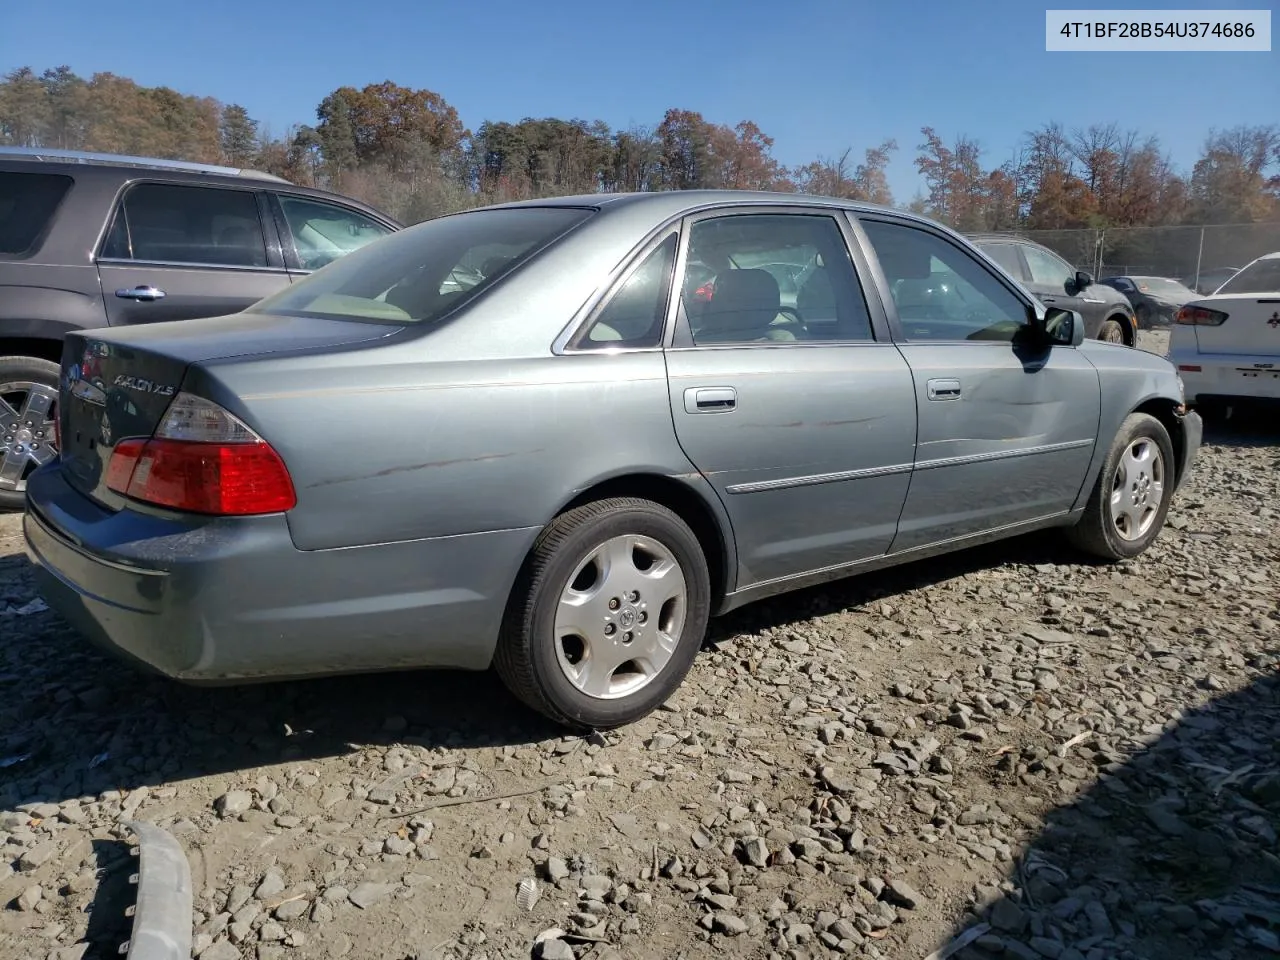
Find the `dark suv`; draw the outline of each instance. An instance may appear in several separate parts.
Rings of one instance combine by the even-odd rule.
[[[332,260],[401,227],[395,220],[359,202],[321,190],[300,187],[267,173],[201,164],[55,150],[0,148],[0,509],[21,507],[27,474],[55,455],[54,419],[63,335],[78,329],[215,316],[236,312]]]
[[[1046,305],[1078,312],[1085,318],[1086,337],[1136,347],[1137,323],[1132,305],[1120,291],[1098,282],[1087,272],[1079,271],[1050,249],[1024,238],[1001,234],[973,234],[968,239]]]

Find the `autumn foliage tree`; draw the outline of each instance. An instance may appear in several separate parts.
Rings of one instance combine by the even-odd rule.
[[[774,156],[775,141],[753,120],[721,124],[690,108],[671,108],[653,125],[614,130],[599,120],[549,117],[483,121],[472,133],[443,95],[386,81],[332,90],[318,105],[313,119],[273,135],[241,106],[152,87],[106,72],[83,78],[64,65],[38,73],[29,67],[16,68],[0,79],[0,143],[158,156],[258,167],[297,183],[327,187],[367,200],[408,222],[492,201],[578,193],[716,188],[794,191],[892,205],[888,172],[899,145],[891,139],[865,149],[859,163],[852,149],[787,169]],[[963,133],[924,127],[913,161],[925,189],[910,206],[963,230],[1127,228],[1176,224],[1280,221],[1280,127],[1263,125],[1212,132],[1188,177],[1177,173],[1156,137],[1106,122],[1071,131],[1052,121],[1024,134],[1009,161],[987,166],[983,144]]]
[[[898,148],[896,141],[891,139],[866,150],[864,161],[851,170],[849,156],[852,151],[847,148],[838,158],[817,160],[798,169],[793,175],[799,190],[805,193],[887,205],[892,205],[892,194],[888,185],[886,171],[892,155]]]

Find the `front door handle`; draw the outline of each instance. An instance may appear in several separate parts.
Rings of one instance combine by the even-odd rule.
[[[736,390],[731,387],[692,387],[686,389],[684,393],[684,403],[686,412],[691,414],[704,413],[730,412],[736,408]]]
[[[133,288],[118,289],[114,295],[119,298],[147,302],[163,299],[166,295],[164,291],[150,285],[139,285]]]
[[[1056,303],[1058,299],[1057,297],[1047,296],[1042,296],[1038,299],[1040,299],[1042,303],[1050,304],[1051,303]]]
[[[961,398],[961,385],[958,379],[932,379],[927,382],[927,392],[929,400],[938,401],[956,400]]]

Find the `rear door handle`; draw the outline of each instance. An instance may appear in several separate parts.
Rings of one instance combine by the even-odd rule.
[[[162,299],[166,296],[164,291],[150,285],[140,285],[133,288],[118,289],[115,293],[116,297],[124,299],[131,299],[139,301],[150,302]]]
[[[704,413],[730,412],[736,408],[736,390],[731,387],[692,387],[686,389],[684,393],[684,404],[686,412],[691,414]]]
[[[941,401],[961,399],[961,385],[958,379],[932,379],[927,382],[927,393],[929,400]]]

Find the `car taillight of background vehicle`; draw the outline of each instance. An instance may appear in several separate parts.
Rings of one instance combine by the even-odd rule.
[[[702,301],[709,301],[713,299],[715,281],[712,279],[696,288],[693,295],[695,300]]]
[[[117,443],[107,469],[106,484],[114,491],[135,500],[180,511],[225,516],[243,516],[287,511],[296,505],[296,495],[288,470],[274,449],[240,420],[213,402],[185,393],[178,393],[151,439],[129,438]]]
[[[1229,317],[1226,313],[1201,307],[1185,307],[1180,308],[1175,316],[1175,322],[1184,325],[1213,326],[1219,326]]]

